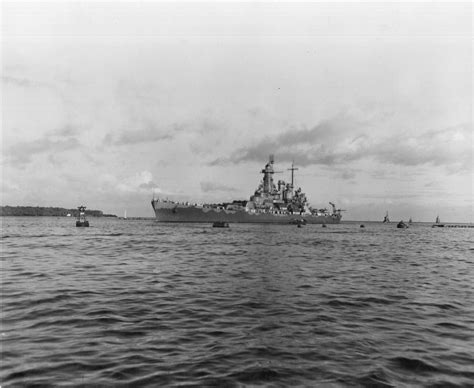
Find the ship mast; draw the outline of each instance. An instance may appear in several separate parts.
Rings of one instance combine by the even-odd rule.
[[[294,162],[293,160],[291,168],[290,168],[287,170],[291,171],[291,187],[292,191],[294,187],[294,171],[299,169],[297,168],[294,167]]]

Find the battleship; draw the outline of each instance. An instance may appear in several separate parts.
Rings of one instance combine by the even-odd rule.
[[[310,206],[306,196],[300,188],[294,189],[294,172],[299,169],[291,165],[291,184],[279,179],[276,185],[272,176],[275,175],[273,154],[269,156],[269,161],[261,171],[263,178],[258,187],[248,200],[236,200],[227,203],[211,204],[203,204],[184,202],[179,202],[162,198],[153,199],[151,203],[156,216],[156,220],[160,222],[188,222],[201,223],[205,222],[216,223],[222,222],[229,223],[264,223],[293,224],[297,222],[303,222],[309,224],[337,224],[341,221],[343,209],[336,209],[335,203],[329,202],[333,210],[323,209],[316,209]]]

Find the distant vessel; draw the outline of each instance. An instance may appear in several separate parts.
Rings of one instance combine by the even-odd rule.
[[[411,224],[412,224],[412,219],[410,216],[408,223]]]
[[[432,225],[433,229],[435,227],[444,227],[445,225],[440,222],[439,214],[436,218],[435,223],[436,224]]]
[[[78,214],[76,222],[76,227],[89,227],[89,223],[86,219],[85,211],[86,207],[82,205],[78,207]]]
[[[388,211],[387,211],[385,216],[383,220],[383,223],[389,223],[390,221],[388,213]]]
[[[305,195],[300,188],[294,190],[294,171],[299,169],[291,165],[291,183],[286,183],[280,179],[275,186],[273,178],[274,170],[274,157],[270,155],[269,161],[261,172],[263,176],[263,180],[249,200],[236,200],[232,202],[216,204],[201,204],[185,202],[178,202],[161,198],[151,200],[157,222],[207,222],[262,223],[278,223],[287,224],[299,219],[312,224],[336,224],[340,222],[343,209],[336,209],[335,203],[329,202],[332,208],[332,213],[325,209],[315,209],[310,206]]]

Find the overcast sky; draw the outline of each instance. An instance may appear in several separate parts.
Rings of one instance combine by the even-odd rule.
[[[327,207],[330,200],[346,210],[344,219],[381,221],[387,209],[393,220],[408,219],[433,221],[437,214],[445,221],[473,221],[473,160],[472,3],[282,3],[160,3],[154,2],[2,3],[2,204],[75,207],[81,204],[118,215],[153,216],[150,201],[154,195],[196,202],[247,199],[257,187],[270,152],[274,154],[279,179],[288,180],[292,160],[298,168],[296,179],[314,207]]]

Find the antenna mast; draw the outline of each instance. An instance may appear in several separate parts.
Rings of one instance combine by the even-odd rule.
[[[291,171],[291,187],[293,190],[294,186],[294,171],[299,169],[297,168],[295,168],[294,165],[294,161],[293,161],[290,169],[287,169]]]

